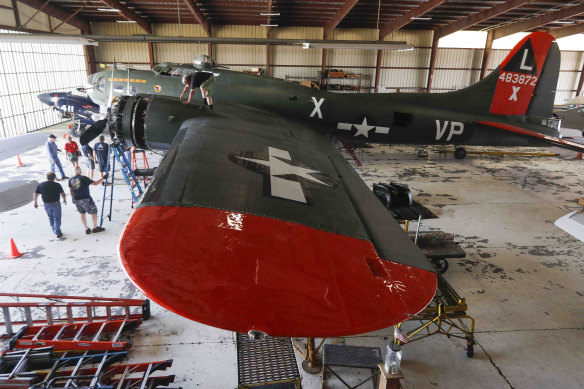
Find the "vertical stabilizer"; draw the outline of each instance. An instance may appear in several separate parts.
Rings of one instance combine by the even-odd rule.
[[[551,117],[559,72],[560,56],[558,47],[554,40],[553,36],[545,32],[535,32],[522,39],[512,50],[494,73],[499,73],[490,109],[490,114],[509,115],[525,115],[537,117]]]

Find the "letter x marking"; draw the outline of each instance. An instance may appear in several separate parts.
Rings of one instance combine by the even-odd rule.
[[[512,86],[513,90],[513,92],[509,99],[510,100],[514,101],[518,101],[517,96],[517,94],[520,89],[520,87],[518,86]]]
[[[311,114],[310,115],[311,118],[318,114],[318,116],[319,119],[323,119],[322,113],[320,108],[325,99],[326,98],[321,98],[318,102],[317,99],[315,97],[311,97],[315,107]]]

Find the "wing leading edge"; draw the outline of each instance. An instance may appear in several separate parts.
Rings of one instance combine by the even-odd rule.
[[[246,333],[251,330],[260,330],[272,336],[324,337],[357,334],[391,326],[422,310],[433,298],[436,288],[436,277],[426,259],[325,136],[303,126],[268,113],[225,103],[219,112],[210,112],[200,119],[185,122],[158,170],[141,203],[125,227],[119,247],[121,261],[130,278],[154,301],[183,316],[216,327]]]

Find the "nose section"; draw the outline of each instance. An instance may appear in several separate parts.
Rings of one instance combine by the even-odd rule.
[[[41,102],[50,106],[55,106],[59,95],[55,93],[42,93],[44,94],[39,94],[37,97]]]

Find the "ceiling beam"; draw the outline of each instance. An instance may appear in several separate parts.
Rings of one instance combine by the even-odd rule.
[[[555,37],[557,39],[577,34],[582,33],[584,33],[584,23],[579,23],[581,24],[576,24],[552,30],[548,32]]]
[[[502,27],[498,28],[494,30],[494,39],[498,39],[515,33],[530,30],[552,22],[584,13],[584,4],[580,4],[569,8],[565,8],[554,12],[543,14],[539,16],[531,18]]]
[[[103,4],[115,9],[120,9],[119,13],[127,20],[136,22],[144,31],[148,33],[152,33],[152,29],[150,23],[125,5],[121,3],[117,0],[100,0]]]
[[[505,13],[528,3],[536,1],[534,0],[511,0],[474,14],[447,25],[437,30],[436,32],[438,36],[443,37],[451,34],[457,31],[466,29],[474,25],[490,19],[499,15]]]
[[[448,0],[429,0],[429,1],[415,8],[401,16],[391,21],[385,25],[381,28],[379,36],[379,40],[383,40],[386,36],[410,23],[413,18],[418,18],[434,9],[442,4]]]
[[[62,21],[66,19],[68,24],[85,32],[89,30],[89,25],[88,21],[84,19],[79,16],[75,16],[70,18],[71,13],[63,8],[62,8],[51,3],[46,4],[43,8],[44,1],[40,0],[19,0],[21,3],[26,5],[35,9],[39,9],[42,7],[44,13],[52,17]]]
[[[183,0],[185,4],[189,9],[192,14],[196,20],[201,26],[209,37],[211,36],[211,30],[209,21],[197,5],[194,0]]]
[[[324,34],[326,38],[330,32],[339,25],[339,24],[358,2],[360,0],[346,0],[344,5],[340,9],[324,26]]]

